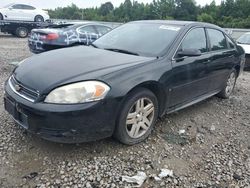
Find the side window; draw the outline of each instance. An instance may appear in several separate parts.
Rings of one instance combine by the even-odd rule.
[[[228,42],[229,46],[230,49],[234,49],[235,47],[235,45],[233,41],[228,37],[226,37]]]
[[[204,28],[196,28],[192,30],[186,35],[186,36],[181,45],[179,51],[187,50],[189,49],[193,49],[200,50],[202,53],[207,52],[207,44],[205,32]]]
[[[22,5],[23,9],[28,10],[35,10],[35,8],[31,6],[27,5]]]
[[[214,51],[226,49],[228,48],[227,45],[226,39],[224,35],[221,31],[213,29],[207,29],[208,34],[210,41],[211,46],[211,50]]]
[[[111,29],[111,28],[104,26],[97,25],[96,28],[98,32],[99,35],[103,35],[110,31]]]
[[[14,9],[23,9],[22,5],[20,4],[16,4],[11,7]]]
[[[93,26],[92,25],[90,26],[83,26],[78,28],[78,32],[81,34],[96,34],[96,32]]]

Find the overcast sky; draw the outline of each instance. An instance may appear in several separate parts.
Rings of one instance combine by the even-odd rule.
[[[22,3],[32,5],[37,7],[38,8],[48,8],[52,9],[58,7],[63,7],[68,5],[72,3],[76,4],[77,6],[82,8],[99,6],[103,3],[107,2],[108,1],[112,2],[115,5],[113,6],[118,6],[125,0],[0,0],[0,7],[1,7],[13,2],[14,3]],[[196,0],[197,4],[202,5],[208,4],[212,2],[212,0]],[[147,3],[154,1],[152,0],[137,0],[138,2],[142,2]],[[221,1],[222,0],[220,0],[215,0],[218,5]]]

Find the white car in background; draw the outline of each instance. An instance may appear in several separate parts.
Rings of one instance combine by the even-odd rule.
[[[246,56],[246,59],[245,68],[249,69],[250,67],[250,32],[244,34],[239,38],[237,40],[237,44],[243,48],[245,52]]]
[[[41,10],[43,9],[38,9],[32,6],[23,4],[10,4],[2,8],[0,8],[0,20],[13,20],[28,21],[43,22],[49,19],[50,18],[47,11]]]

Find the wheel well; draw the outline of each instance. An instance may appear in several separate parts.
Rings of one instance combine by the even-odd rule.
[[[38,16],[39,16],[43,18],[43,19],[45,18],[41,15],[36,15],[34,18],[35,21]]]
[[[237,74],[238,77],[239,75],[241,66],[240,68],[240,65],[237,65],[233,68],[236,70]]]
[[[1,17],[2,15],[2,19],[4,19],[4,17],[2,13],[0,12]]]
[[[138,85],[131,89],[127,94],[127,95],[132,92],[136,89],[139,88],[144,88],[149,90],[157,97],[159,108],[159,116],[162,116],[164,112],[165,108],[166,100],[166,95],[164,94],[164,90],[160,85],[160,84],[154,81],[152,82],[146,82]]]

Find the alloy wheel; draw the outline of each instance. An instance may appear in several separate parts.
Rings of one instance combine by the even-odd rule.
[[[129,136],[134,139],[142,137],[143,135],[147,133],[147,132],[151,126],[154,120],[155,113],[155,109],[154,104],[150,99],[146,98],[140,98],[133,104],[128,113],[126,120],[126,130]]]
[[[25,37],[27,34],[28,33],[24,30],[20,30],[19,33],[19,34],[21,37]]]

